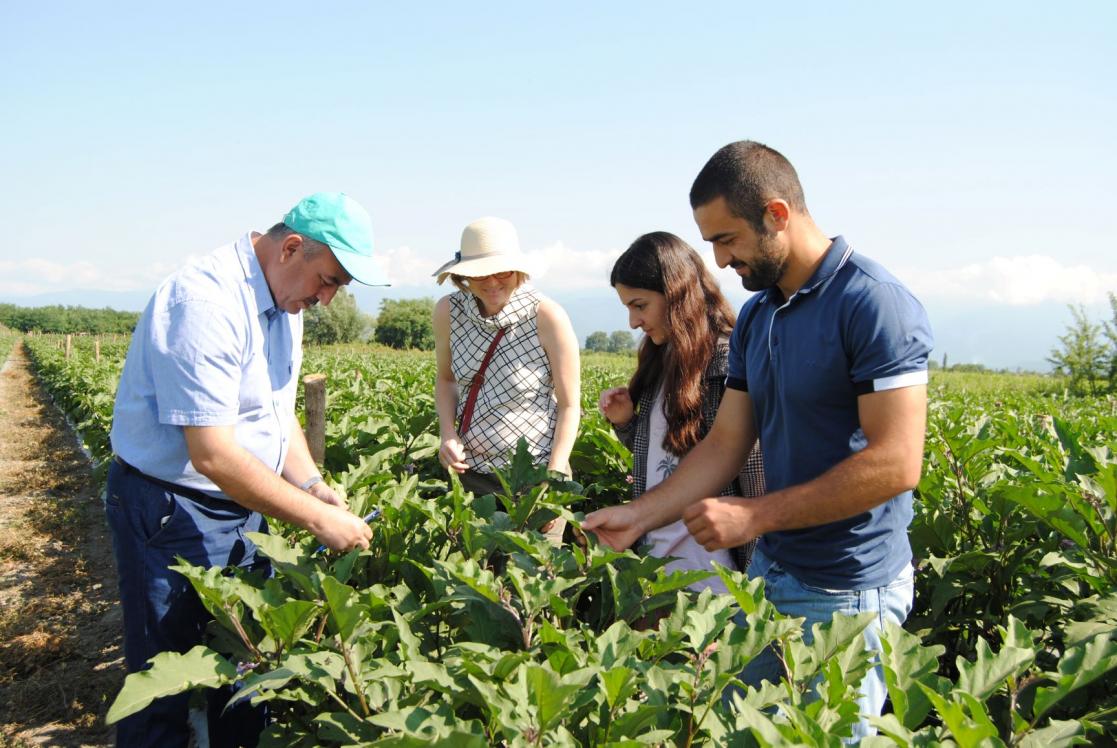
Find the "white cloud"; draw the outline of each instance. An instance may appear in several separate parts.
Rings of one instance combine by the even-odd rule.
[[[15,261],[0,260],[0,294],[15,296],[25,296],[78,289],[92,289],[110,291],[130,291],[152,289],[177,266],[170,263],[139,263],[124,267],[112,268],[100,267],[88,261],[65,263],[39,258],[29,258]]]
[[[569,248],[561,240],[538,250],[525,251],[532,273],[532,278],[547,292],[595,289],[608,289],[608,275],[621,250],[578,250]],[[449,258],[442,256],[427,256],[405,245],[380,252],[378,262],[396,287],[430,287],[435,284],[431,274]]]
[[[385,272],[393,286],[429,286],[434,284],[434,280],[431,275],[445,260],[440,261],[433,257],[428,257],[420,254],[407,245],[403,245],[382,252],[378,251],[373,255],[381,269]]]
[[[1105,301],[1107,293],[1117,290],[1117,273],[1099,271],[1085,265],[1062,265],[1057,259],[1043,255],[1034,254],[1011,257],[996,256],[986,260],[948,269],[898,271],[897,275],[920,297],[946,297],[1016,306],[1028,306],[1048,302],[1093,304]]]
[[[526,253],[537,269],[532,278],[540,280],[540,285],[549,291],[577,291],[599,289],[607,289],[609,274],[616,259],[623,250],[578,250],[569,248],[562,242],[558,241],[540,250]]]

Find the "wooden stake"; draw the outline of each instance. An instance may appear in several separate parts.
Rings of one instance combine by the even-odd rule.
[[[68,359],[71,357],[72,349],[72,335],[68,333],[65,337],[65,358]]]
[[[310,374],[303,377],[305,393],[306,436],[311,456],[319,466],[324,463],[325,434],[326,374]]]

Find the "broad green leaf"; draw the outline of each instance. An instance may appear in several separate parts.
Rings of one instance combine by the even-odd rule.
[[[745,575],[731,571],[723,567],[717,566],[715,570],[722,580],[742,611],[747,615],[754,615],[761,611],[762,607],[766,601],[764,597],[764,583],[763,578],[748,579]]]
[[[618,666],[601,673],[600,680],[606,697],[606,701],[610,709],[616,708],[617,704],[628,698],[634,691],[636,687],[635,678],[635,672],[630,668]]]
[[[358,593],[352,588],[327,575],[322,581],[322,590],[326,598],[327,608],[329,612],[329,619],[335,633],[339,635],[343,641],[349,641],[361,619],[361,612],[356,603]]]
[[[582,689],[593,678],[593,671],[589,669],[579,670],[562,676],[543,666],[527,665],[520,670],[521,677],[525,679],[529,698],[538,711],[539,725],[543,731],[551,730],[563,718],[564,708],[572,699],[573,695]]]
[[[289,649],[306,631],[318,610],[318,606],[314,602],[299,600],[292,600],[277,606],[263,605],[256,612],[257,617],[267,634],[273,638],[282,649]]]
[[[254,543],[262,554],[272,560],[281,563],[296,566],[306,561],[305,553],[302,549],[291,546],[287,539],[280,535],[252,532],[245,536]]]
[[[162,652],[151,659],[149,669],[128,675],[123,686],[106,715],[106,723],[112,724],[145,708],[155,699],[180,693],[190,689],[202,687],[214,688],[233,682],[237,676],[236,666],[217,653],[199,644],[186,653]]]
[[[886,686],[892,706],[893,714],[905,730],[915,730],[922,724],[931,707],[931,703],[918,684],[922,684],[941,694],[950,685],[948,681],[937,674],[938,659],[946,649],[941,646],[925,647],[918,638],[889,620],[885,625],[881,638],[882,647],[881,660]]]
[[[596,639],[596,648],[601,665],[608,669],[624,662],[638,648],[641,637],[624,621],[616,621],[602,634]]]
[[[1037,688],[1035,697],[1034,710],[1037,717],[1044,715],[1058,702],[1071,692],[1092,682],[1117,667],[1117,643],[1111,635],[1098,637],[1075,646],[1065,652],[1058,665],[1058,675],[1054,686]]]
[[[348,744],[361,743],[375,739],[377,731],[368,723],[347,712],[329,712],[318,714],[313,721],[318,725],[319,735],[324,742]]]
[[[981,702],[971,695],[963,691],[955,691],[948,697],[939,694],[921,683],[920,686],[933,704],[938,715],[961,748],[984,748],[1004,745]]]
[[[995,655],[982,637],[977,642],[976,661],[970,662],[958,657],[957,664],[959,672],[958,689],[980,699],[987,699],[1010,678],[1019,678],[1035,661],[1035,649],[1026,649],[1005,644]]]
[[[242,686],[229,701],[229,706],[248,698],[262,697],[266,699],[271,697],[271,692],[276,692],[293,681],[300,681],[318,686],[322,691],[335,692],[335,681],[343,677],[344,661],[340,655],[327,651],[293,654],[284,657],[280,666],[274,669],[263,672],[253,672],[242,680]]]
[[[398,610],[392,609],[392,615],[396,625],[396,630],[398,637],[401,659],[408,661],[421,661],[426,659],[422,651],[422,642],[412,631],[408,622]]]
[[[1091,741],[1085,737],[1085,730],[1083,725],[1080,721],[1068,720],[1060,721],[1052,720],[1047,726],[1028,733],[1015,744],[1021,748],[1061,748],[1078,745],[1088,745]]]

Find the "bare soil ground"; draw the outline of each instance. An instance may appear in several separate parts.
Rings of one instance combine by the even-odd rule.
[[[112,730],[104,725],[104,715],[124,680],[121,642],[121,620],[111,542],[98,489],[92,478],[91,467],[63,418],[32,374],[21,346],[16,346],[0,378],[0,748],[20,746],[112,746]]]

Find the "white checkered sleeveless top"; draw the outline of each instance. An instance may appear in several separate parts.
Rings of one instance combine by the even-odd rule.
[[[493,317],[482,317],[473,295],[459,290],[450,296],[451,321],[450,338],[451,365],[459,390],[457,417],[459,423],[472,380],[499,328],[507,329],[491,359],[475,404],[469,431],[463,438],[467,464],[477,472],[491,473],[493,467],[504,467],[515,450],[518,439],[524,437],[536,463],[546,463],[550,456],[556,421],[556,401],[550,364],[538,335],[537,310],[543,297],[532,288],[522,284],[513,294],[502,310]]]

